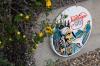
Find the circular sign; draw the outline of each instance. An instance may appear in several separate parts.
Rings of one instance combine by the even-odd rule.
[[[77,6],[73,6],[71,7],[70,7],[66,9],[61,13],[59,14],[55,21],[56,22],[56,26],[54,28],[54,33],[51,37],[51,44],[53,49],[56,54],[63,57],[67,57],[73,55],[78,52],[80,51],[80,50],[85,44],[88,39],[89,36],[91,32],[92,24],[92,19],[90,14],[87,9],[83,8],[85,7]]]

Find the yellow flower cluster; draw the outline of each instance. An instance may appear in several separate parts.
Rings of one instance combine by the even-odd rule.
[[[22,13],[20,13],[19,16],[24,18],[25,20],[29,20],[30,19],[30,15],[25,15]]]
[[[42,33],[44,32],[40,32],[38,33],[39,37],[43,37],[44,34]]]
[[[47,26],[45,29],[45,32],[48,34],[52,34],[53,32],[53,28],[52,30],[51,26]]]
[[[47,8],[51,8],[52,4],[51,5],[51,0],[45,0],[46,2],[46,6]]]

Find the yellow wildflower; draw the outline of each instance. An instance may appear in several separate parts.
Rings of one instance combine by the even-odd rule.
[[[26,15],[25,18],[27,20],[31,17],[28,15]]]
[[[18,31],[17,34],[18,35],[22,34]]]
[[[39,32],[39,37],[43,37],[43,32]]]
[[[36,49],[38,46],[38,44],[36,44]]]
[[[9,41],[12,41],[12,38],[9,38]]]
[[[46,6],[47,8],[51,8],[52,4],[51,5],[51,0],[45,0],[46,2]]]
[[[23,38],[26,38],[25,34],[24,36],[23,34]]]
[[[45,28],[45,32],[49,34],[52,34],[53,33],[53,29],[49,26]]]
[[[21,13],[18,15],[22,17],[24,15]]]

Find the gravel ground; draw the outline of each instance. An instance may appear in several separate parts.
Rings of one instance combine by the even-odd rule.
[[[36,51],[35,53],[36,63],[37,66],[45,66],[45,61],[49,59],[54,59],[52,60],[60,59],[64,60],[76,57],[82,54],[83,53],[93,50],[97,48],[100,48],[100,43],[99,45],[100,41],[100,29],[99,31],[100,27],[100,0],[87,0],[89,1],[85,1],[77,4],[77,5],[82,6],[88,9],[88,10],[91,14],[93,19],[92,30],[90,37],[86,44],[81,50],[81,51],[74,55],[67,58],[63,58],[56,55],[51,48],[49,40],[49,38],[45,38],[44,42],[40,44],[39,45],[39,46]],[[58,9],[53,10],[48,17],[50,20],[51,23],[55,17],[66,8],[70,6],[66,6]],[[41,13],[39,20],[37,21],[40,21],[44,19],[44,15],[42,14]]]

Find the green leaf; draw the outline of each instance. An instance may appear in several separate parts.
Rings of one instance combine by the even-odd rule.
[[[42,4],[40,2],[36,2],[36,5],[39,6]]]
[[[21,21],[22,18],[20,17],[22,16],[16,15],[14,19],[14,21],[18,22]]]

